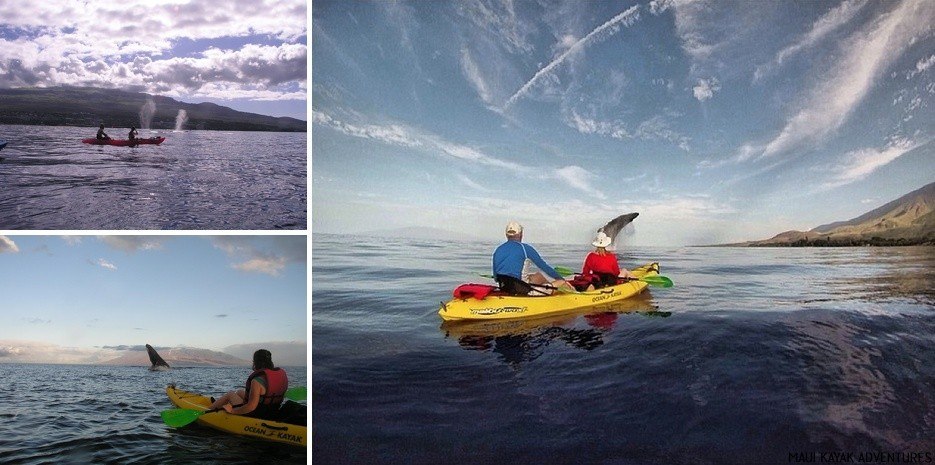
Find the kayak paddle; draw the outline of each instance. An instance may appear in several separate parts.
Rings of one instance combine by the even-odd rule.
[[[666,288],[674,286],[674,284],[670,278],[659,275],[654,275],[652,276],[647,276],[640,278],[626,278],[629,280],[636,280],[645,282],[650,285]],[[563,276],[568,276],[577,274],[576,272],[566,267],[557,266],[554,269]]]
[[[302,401],[307,399],[307,389],[304,385],[299,387],[289,388],[284,395],[285,398],[295,401]]]
[[[179,408],[162,411],[160,414],[165,424],[172,427],[182,427],[192,423],[204,414],[218,411],[223,409],[200,410]]]
[[[163,411],[160,414],[166,425],[173,427],[182,427],[192,423],[202,415],[223,410],[224,409],[195,410],[195,409],[177,408]],[[291,400],[298,401],[307,399],[307,387],[301,386],[288,389],[283,397]]]

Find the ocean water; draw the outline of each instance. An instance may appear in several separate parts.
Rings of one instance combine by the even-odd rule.
[[[165,230],[188,229],[305,229],[307,221],[307,154],[305,133],[140,130],[140,137],[161,136],[168,138],[160,145],[142,145],[134,147],[96,146],[81,143],[81,139],[95,136],[97,128],[0,125],[0,138],[10,142],[0,153],[0,229],[152,229]],[[125,139],[129,128],[105,128],[110,137]]]
[[[145,367],[126,367],[71,365],[0,364],[0,378],[6,380],[0,387],[0,465],[73,464],[254,464],[259,463],[290,464],[307,462],[307,450],[230,435],[196,424],[177,429],[166,426],[159,415],[161,411],[173,408],[165,393],[165,386],[171,382],[186,390],[215,396],[241,386],[249,374],[246,368],[176,368],[163,372],[151,372]],[[307,369],[286,367],[292,386],[306,386]]]
[[[850,452],[850,463],[924,463],[935,462],[935,248],[664,248],[626,247],[618,253],[621,263],[631,268],[656,260],[676,287],[651,291],[624,303],[541,320],[488,324],[443,324],[436,311],[458,283],[490,281],[477,275],[489,272],[490,254],[497,243],[462,243],[313,235],[313,240],[313,457],[316,464],[396,463],[417,464],[511,463],[523,464],[820,463]],[[589,246],[534,244],[549,263],[578,268]]]

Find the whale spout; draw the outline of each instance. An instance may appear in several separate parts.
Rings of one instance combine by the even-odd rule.
[[[635,212],[622,215],[612,220],[602,227],[597,230],[597,232],[602,232],[612,240],[611,247],[616,243],[616,237],[622,229],[636,218],[640,214]]]
[[[166,370],[170,368],[168,364],[161,357],[151,345],[146,344],[146,348],[152,365],[150,368],[151,371],[162,371]]]

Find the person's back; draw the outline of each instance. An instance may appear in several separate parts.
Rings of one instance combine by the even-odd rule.
[[[128,140],[133,141],[137,138],[137,135],[138,133],[135,127],[131,127],[131,129],[128,135]]]
[[[505,230],[507,240],[496,249],[492,257],[492,267],[494,276],[502,291],[515,295],[527,295],[531,292],[541,295],[551,294],[554,288],[563,285],[567,285],[559,273],[546,263],[532,246],[522,243],[522,226],[515,222],[510,222]],[[527,259],[541,269],[541,273],[526,274],[525,269]],[[547,274],[556,280],[552,283],[542,274]]]
[[[104,126],[105,125],[101,124],[98,131],[96,136],[98,140],[106,140],[111,138],[104,132]]]
[[[266,368],[257,370],[248,377],[245,391],[248,398],[251,385],[254,380],[263,388],[264,392],[260,395],[260,399],[256,408],[247,415],[267,419],[274,419],[278,418],[278,412],[288,386],[288,377],[285,370],[281,368]]]

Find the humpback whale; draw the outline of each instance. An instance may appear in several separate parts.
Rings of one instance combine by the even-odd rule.
[[[609,247],[613,247],[616,243],[616,237],[623,228],[639,215],[637,212],[622,215],[610,221],[605,225],[597,230],[597,232],[602,232],[610,238],[612,242]]]
[[[151,345],[146,344],[146,348],[152,365],[149,369],[152,371],[164,371],[170,369],[169,365],[165,362]]]

